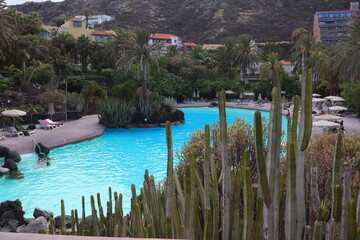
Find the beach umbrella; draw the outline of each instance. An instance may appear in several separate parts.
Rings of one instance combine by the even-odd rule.
[[[328,108],[330,109],[328,110],[336,112],[341,111],[347,111],[348,109],[348,108],[340,106],[333,106]]]
[[[334,97],[330,99],[330,100],[334,102],[338,102],[345,101],[345,99],[341,97]]]
[[[20,110],[14,109],[10,110],[6,110],[1,113],[2,116],[11,117],[16,117],[25,116],[26,114],[26,112]]]
[[[313,93],[312,96],[315,97],[321,97],[321,95],[316,93]]]
[[[330,100],[333,98],[337,98],[339,96],[327,96],[323,98]]]
[[[193,96],[191,97],[196,98],[196,92],[194,90],[193,95]]]
[[[259,93],[258,98],[259,101],[263,100],[262,99],[261,93]]]
[[[339,127],[340,125],[340,124],[329,121],[323,120],[319,120],[321,121],[317,121],[313,122],[313,126],[318,127]]]
[[[218,98],[218,94],[220,93],[216,92],[216,98]]]
[[[50,119],[52,119],[52,115],[56,113],[55,112],[54,108],[53,103],[50,103],[49,105],[48,112],[49,116],[50,114]]]
[[[233,94],[236,94],[234,91],[228,90],[224,92],[227,94],[231,94],[229,95]]]
[[[199,99],[200,97],[200,91],[197,91],[196,97]]]
[[[327,100],[323,98],[312,98],[312,102],[314,103],[319,102],[324,102]]]
[[[339,116],[337,116],[329,114],[325,114],[323,115],[319,115],[314,117],[315,120],[325,120],[332,121],[341,120],[341,117]]]
[[[241,100],[243,98],[243,94],[244,93],[240,92],[239,97]]]

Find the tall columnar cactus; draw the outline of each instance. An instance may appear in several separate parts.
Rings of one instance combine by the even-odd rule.
[[[98,223],[97,214],[95,206],[95,200],[93,195],[92,194],[90,198],[92,213],[92,235],[95,236],[99,236],[99,232]]]
[[[253,235],[254,213],[254,196],[252,186],[251,178],[251,174],[249,166],[249,155],[248,151],[245,151],[243,155],[243,159],[244,183],[244,192],[243,196],[244,202],[244,228],[243,239],[251,240]]]
[[[210,129],[209,125],[205,125],[205,140],[204,159],[204,184],[204,207],[205,209],[209,209],[211,208],[210,201]]]
[[[63,236],[64,235],[66,234],[66,230],[65,215],[65,206],[64,201],[65,200],[61,199],[61,212],[60,227],[60,232]]]
[[[172,205],[173,201],[172,199],[174,194],[173,177],[173,149],[172,140],[171,125],[169,121],[167,121],[166,124],[166,133],[167,153],[167,168],[166,189],[166,217],[170,217],[166,219],[170,221],[171,224],[172,212]]]
[[[296,169],[295,148],[294,143],[291,142],[288,146],[288,150],[289,154],[288,153],[287,172],[286,197],[285,224],[285,235],[287,239],[292,239],[293,236],[296,236],[296,209],[297,205],[296,186]]]
[[[347,237],[348,240],[356,240],[357,231],[356,214],[356,201],[354,200],[350,200],[348,203],[348,212]]]
[[[223,175],[222,184],[222,226],[222,240],[226,240],[230,239],[231,219],[230,213],[231,211],[231,188],[230,167],[230,163],[228,153],[228,138],[227,133],[226,114],[225,110],[226,100],[226,96],[223,90],[219,95],[219,104],[220,126],[221,151],[222,171],[222,177]]]
[[[280,205],[279,194],[280,164],[281,142],[282,111],[281,104],[281,89],[280,82],[279,69],[275,68],[274,71],[274,78],[275,82],[274,87],[272,91],[272,102],[270,116],[269,136],[269,140],[267,158],[267,162],[268,180],[270,184],[269,189],[272,195],[271,201],[271,205],[268,212],[263,216],[268,219],[265,223],[265,227],[268,228],[269,238],[270,240],[274,239],[278,239],[279,229],[279,209]]]
[[[256,111],[254,117],[254,123],[255,145],[255,152],[257,163],[258,177],[261,189],[262,194],[264,199],[264,202],[267,208],[270,208],[271,204],[271,196],[269,188],[269,184],[267,175],[265,158],[264,157],[263,139],[262,132],[262,119],[260,111]]]
[[[298,139],[296,159],[296,182],[297,204],[297,214],[296,212],[297,222],[296,239],[298,240],[302,239],[306,222],[305,220],[306,216],[305,197],[304,173],[305,165],[305,151],[308,145],[309,141],[311,137],[312,123],[312,115],[311,117],[312,109],[311,105],[312,99],[312,76],[311,72],[306,70],[304,61],[304,67],[302,72],[301,93],[301,101],[300,108],[301,106],[300,125],[300,131]]]

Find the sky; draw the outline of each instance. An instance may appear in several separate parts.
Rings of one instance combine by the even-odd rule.
[[[22,4],[29,1],[36,2],[44,2],[47,0],[5,0],[5,1],[7,5],[11,5]],[[53,2],[60,2],[64,0],[62,0],[50,0]]]

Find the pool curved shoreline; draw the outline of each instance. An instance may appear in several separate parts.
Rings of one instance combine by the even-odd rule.
[[[8,137],[5,141],[1,141],[0,145],[19,152],[21,154],[34,152],[34,142],[40,142],[52,149],[64,146],[69,144],[73,144],[94,139],[101,136],[107,127],[99,123],[98,115],[88,115],[76,120],[66,122],[64,127],[53,129],[51,130],[37,129],[37,134],[33,136],[17,137]],[[270,109],[270,104],[261,106],[243,105],[227,102],[226,104],[228,108],[238,108],[254,110],[269,111]],[[177,108],[202,107],[209,107],[210,102],[202,102],[204,103],[182,104],[178,104]],[[153,127],[159,127],[158,125]]]

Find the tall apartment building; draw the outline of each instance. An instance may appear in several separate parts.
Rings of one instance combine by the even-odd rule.
[[[314,16],[313,32],[316,42],[323,42],[329,46],[334,46],[338,45],[340,36],[348,34],[353,16],[358,17],[360,16],[359,9],[359,2],[350,2],[350,10],[326,11],[316,12]]]

